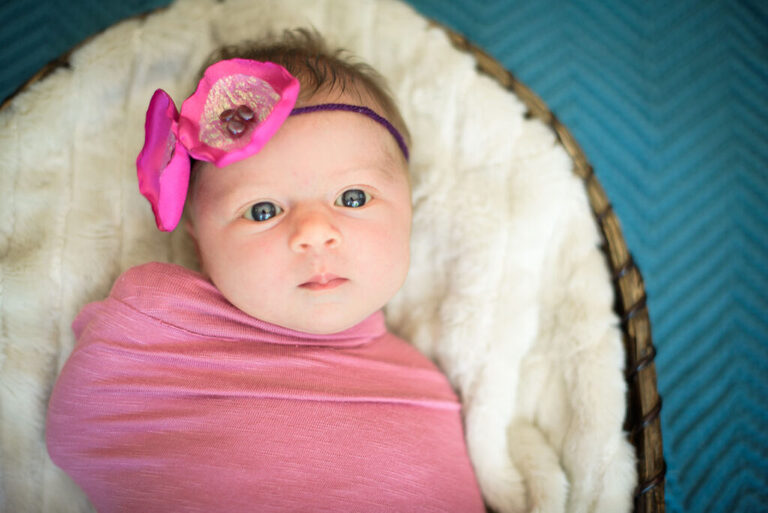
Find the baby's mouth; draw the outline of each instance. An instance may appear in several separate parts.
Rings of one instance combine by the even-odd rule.
[[[312,277],[306,282],[299,285],[300,288],[311,290],[330,290],[342,285],[348,281],[346,278],[341,277],[331,274],[323,274],[321,275],[316,275]]]

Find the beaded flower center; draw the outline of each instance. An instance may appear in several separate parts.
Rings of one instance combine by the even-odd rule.
[[[219,118],[230,135],[235,138],[242,136],[245,132],[250,122],[254,120],[255,113],[246,105],[241,105],[234,109],[227,109],[220,114]]]
[[[248,138],[241,137],[250,129],[268,117],[274,107],[280,100],[280,96],[269,83],[259,78],[243,74],[236,74],[220,78],[210,89],[200,120],[200,141],[212,147],[229,151],[248,145]]]

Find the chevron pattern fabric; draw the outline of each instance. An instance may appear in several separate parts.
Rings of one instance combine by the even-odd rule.
[[[656,346],[659,389],[665,400],[662,415],[665,456],[669,467],[666,491],[668,512],[756,512],[768,508],[768,196],[768,2],[757,0],[600,1],[592,0],[408,0],[418,10],[460,32],[492,54],[538,94],[573,133],[589,157],[622,222],[625,237],[645,278]],[[87,36],[123,18],[170,2],[163,0],[112,2],[85,0],[66,2],[17,0],[0,4],[0,92],[5,98],[40,67]]]
[[[154,9],[159,6],[169,4],[169,0],[127,0],[123,1],[79,0],[64,2],[53,0],[3,0],[0,4],[0,71],[0,98],[6,98],[47,63],[67,51],[82,40],[124,18]]]

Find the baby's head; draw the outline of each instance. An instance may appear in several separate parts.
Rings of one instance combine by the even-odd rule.
[[[258,153],[219,169],[210,162],[196,161],[193,166],[187,204],[186,227],[197,247],[203,271],[230,302],[253,317],[292,329],[314,333],[333,333],[349,328],[381,308],[400,289],[408,271],[411,206],[407,160],[393,132],[370,115],[340,110],[322,110],[288,117],[278,131]],[[301,88],[296,107],[335,103],[364,106],[389,121],[408,143],[408,130],[379,76],[368,66],[350,63],[340,52],[329,52],[316,34],[300,31],[287,33],[282,39],[225,48],[215,54],[213,61],[236,57],[280,64],[299,80]]]

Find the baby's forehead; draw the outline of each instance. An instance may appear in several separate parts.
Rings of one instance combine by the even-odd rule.
[[[375,95],[362,84],[355,86],[349,86],[342,88],[337,87],[327,91],[322,90],[304,99],[299,98],[295,106],[298,108],[324,104],[343,104],[347,106],[357,106],[369,109],[368,114],[358,112],[349,117],[343,118],[350,120],[363,120],[384,129],[381,119],[390,124],[390,128],[376,131],[376,138],[385,152],[387,157],[393,157],[399,161],[410,144],[410,138],[406,128],[400,125],[401,119],[399,114],[388,111],[382,103],[377,100]],[[387,131],[393,129],[398,133],[397,137],[404,139],[402,143],[391,144],[396,140],[394,134]],[[398,149],[391,156],[390,151],[393,147]],[[398,148],[397,144],[403,144],[405,149]],[[407,157],[403,163],[407,169]],[[379,121],[375,121],[374,117],[379,117]]]
[[[323,178],[333,182],[362,180],[373,181],[385,179],[390,181],[407,175],[407,168],[398,148],[391,135],[376,123],[365,116],[354,112],[314,112],[289,118],[274,137],[260,152],[223,168],[218,168],[212,163],[198,162],[193,170],[195,184],[205,183],[207,192],[217,194],[242,185],[264,186],[296,182],[296,185]]]
[[[367,174],[375,179],[377,173],[388,179],[405,178],[410,183],[406,162],[392,135],[379,123],[359,112],[321,110],[291,116],[259,153],[221,169],[210,163],[198,162],[193,169],[193,184],[196,189],[202,175],[206,175],[206,197],[210,192],[215,196],[241,184],[267,185],[271,182],[279,181],[284,184],[292,179],[299,181],[303,175],[290,172],[292,167],[311,167],[315,176],[350,179],[356,174]],[[320,92],[296,103],[297,107],[336,103],[366,107],[375,112],[381,112],[381,107],[373,98],[353,89]],[[321,139],[325,144],[317,144]]]

